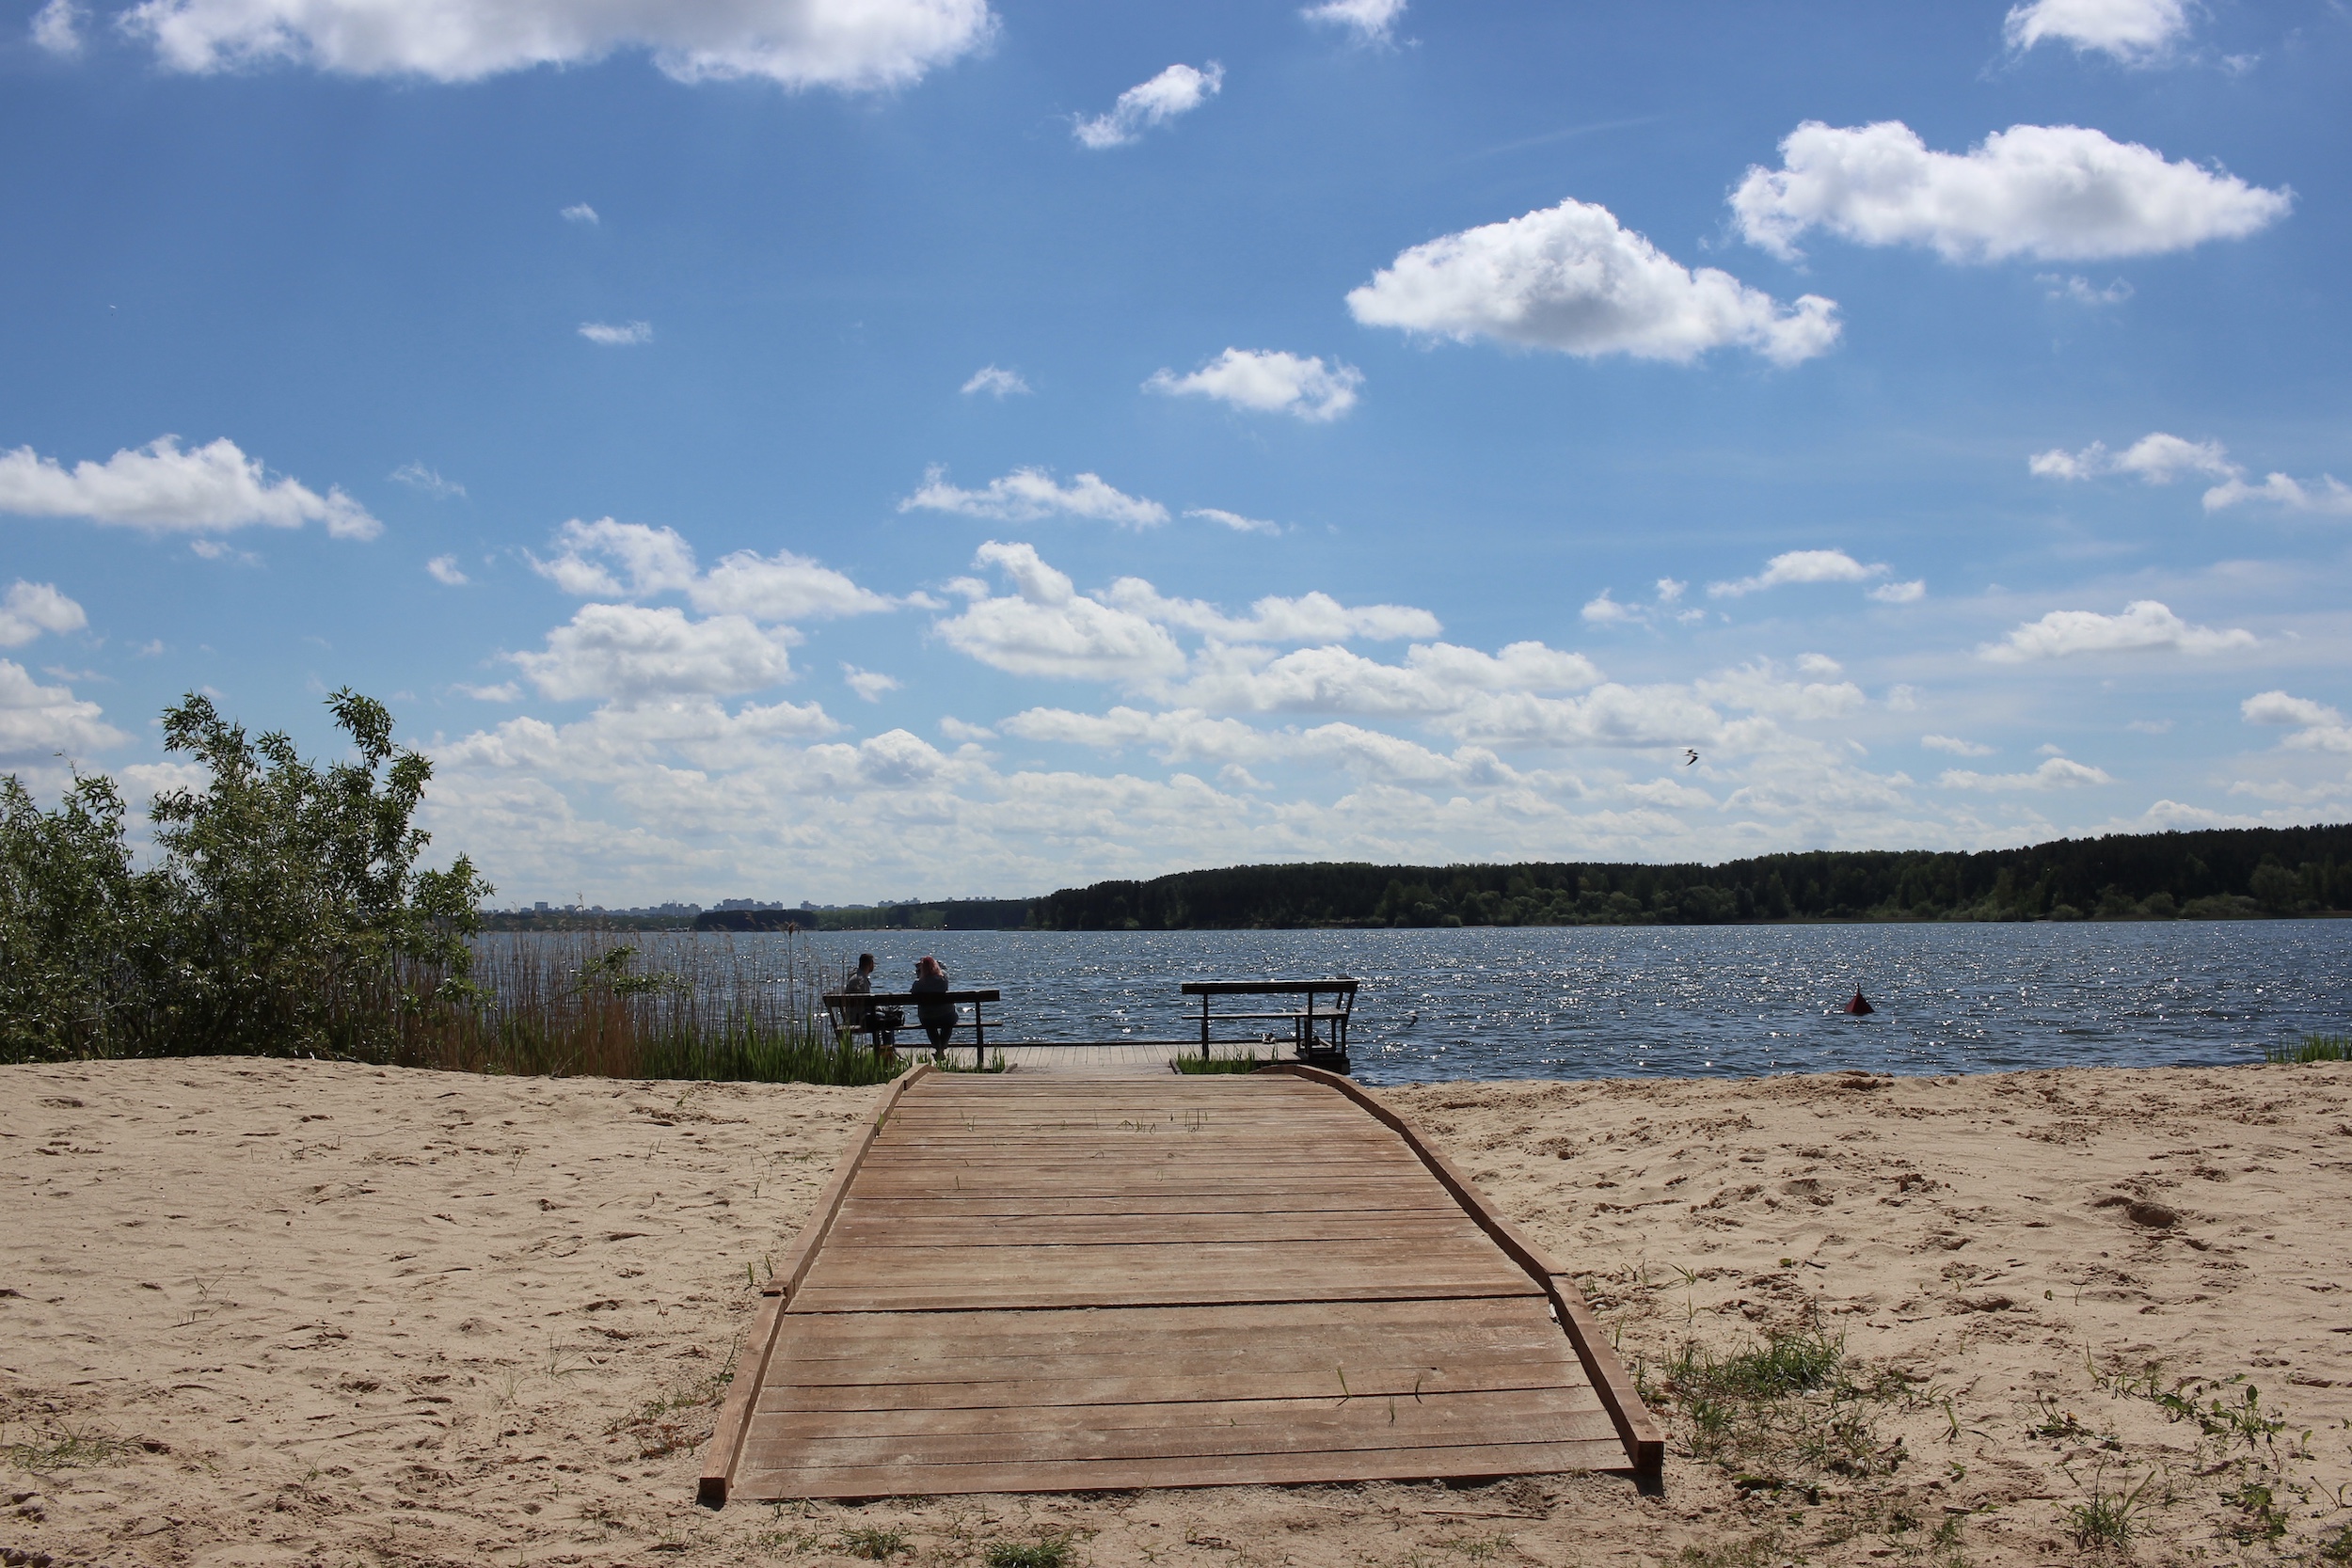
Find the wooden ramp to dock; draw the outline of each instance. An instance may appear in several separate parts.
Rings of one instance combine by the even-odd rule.
[[[703,1501],[1502,1476],[1585,1469],[1627,1471],[1656,1484],[1661,1437],[1570,1282],[1400,1117],[1345,1079],[1296,1066],[1214,1077],[945,1075],[921,1067],[900,1079],[850,1151],[767,1293],[705,1463]]]

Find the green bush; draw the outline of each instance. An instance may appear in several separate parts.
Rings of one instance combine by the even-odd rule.
[[[15,775],[0,778],[0,1059],[21,1061],[173,1053],[333,1054],[383,1060],[396,1053],[405,1018],[425,1007],[467,1001],[476,905],[491,891],[462,855],[444,872],[416,867],[429,836],[410,823],[431,772],[429,760],[391,742],[392,719],[381,704],[343,689],[326,703],[358,754],[325,768],[302,760],[282,733],[251,737],[195,694],[163,715],[166,750],[194,759],[211,777],[204,789],[172,789],[153,800],[156,861],[137,869],[124,832],[125,802],[107,778],[78,776],[56,810],[44,813]]]

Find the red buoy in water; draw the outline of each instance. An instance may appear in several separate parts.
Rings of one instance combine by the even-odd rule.
[[[1873,1014],[1876,1010],[1863,994],[1858,986],[1853,996],[1844,1006],[1843,1010],[1847,1015],[1863,1016]]]

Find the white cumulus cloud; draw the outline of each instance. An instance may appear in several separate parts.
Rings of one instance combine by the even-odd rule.
[[[1287,413],[1312,423],[1334,420],[1354,406],[1363,376],[1357,369],[1337,361],[1327,368],[1320,356],[1301,356],[1280,351],[1253,351],[1229,347],[1200,369],[1181,377],[1163,368],[1143,383],[1146,389],[1172,395],[1206,396],[1252,411]]]
[[[660,70],[682,82],[757,77],[793,87],[876,90],[905,85],[984,44],[995,24],[985,0],[145,0],[121,15],[119,25],[151,42],[164,67],[199,74],[278,61],[355,75],[411,75],[455,83],[538,66],[584,64],[623,49],[646,48]]]
[[[1359,41],[1367,43],[1385,42],[1391,39],[1395,23],[1406,9],[1408,0],[1323,0],[1323,3],[1305,8],[1300,14],[1311,21],[1344,27],[1353,33]]]
[[[87,625],[84,608],[51,584],[19,580],[0,599],[0,646],[16,647],[32,641],[44,634],[60,634],[81,629]]]
[[[62,57],[71,57],[79,54],[83,41],[80,32],[81,9],[74,0],[47,0],[30,21],[29,33],[34,43],[44,51]]]
[[[1947,770],[1939,776],[1938,784],[1947,788],[1991,792],[2051,790],[2114,784],[2113,778],[2099,768],[2060,757],[2050,757],[2030,772],[2004,774],[1986,774],[1966,770]]]
[[[1785,585],[1874,581],[1888,575],[1889,567],[1883,563],[1863,563],[1838,548],[1788,551],[1770,559],[1762,572],[1745,578],[1709,583],[1708,593],[1714,597],[1737,597]],[[1924,582],[1886,583],[1872,595],[1889,602],[1909,602],[1924,595]]]
[[[1156,501],[1123,494],[1091,472],[1079,473],[1068,486],[1058,483],[1046,469],[1023,467],[977,490],[959,488],[946,482],[944,467],[927,469],[924,485],[898,503],[899,512],[926,509],[995,520],[1030,521],[1056,515],[1074,515],[1140,529],[1168,522],[1168,510]]]
[[[445,554],[429,559],[424,569],[433,578],[446,586],[459,587],[468,585],[470,580],[459,565],[454,555]]]
[[[1204,70],[1179,63],[1168,67],[1149,80],[1122,92],[1110,112],[1091,119],[1080,118],[1073,122],[1073,135],[1082,146],[1094,150],[1104,150],[1133,143],[1147,130],[1166,124],[1197,108],[1221,90],[1223,73],[1221,65],[1212,60]]]
[[[1270,595],[1256,600],[1248,618],[1230,617],[1207,602],[1164,597],[1145,579],[1127,578],[1117,580],[1103,596],[1105,602],[1153,622],[1190,630],[1223,642],[1276,642],[1339,641],[1356,638],[1384,641],[1436,637],[1442,628],[1437,617],[1423,609],[1386,604],[1349,607],[1318,591],[1295,597]]]
[[[676,591],[705,612],[739,614],[762,623],[791,623],[888,610],[891,601],[858,585],[845,575],[787,550],[765,557],[748,549],[730,553],[706,573],[700,571],[692,546],[673,529],[621,522],[608,517],[590,522],[570,519],[558,531],[559,553],[549,561],[530,557],[532,568],[565,591],[581,596],[644,597]]]
[[[248,457],[227,437],[186,451],[173,436],[163,436],[144,449],[119,451],[103,465],[85,459],[71,469],[24,447],[0,453],[0,512],[78,518],[103,524],[130,526],[154,532],[216,532],[254,525],[294,529],[319,520],[334,537],[366,540],[377,536],[382,525],[337,486],[322,497],[290,476],[269,477],[260,460]]]
[[[22,665],[0,658],[0,762],[40,762],[61,752],[73,759],[129,742],[130,737],[104,721],[99,705],[75,699],[69,688],[40,686]]]
[[[677,608],[591,603],[580,608],[568,624],[549,631],[544,650],[507,655],[543,696],[558,702],[595,698],[628,703],[681,694],[723,695],[759,690],[791,679],[788,628],[766,632],[744,615],[722,615],[692,622]]]
[[[2029,471],[2037,476],[2066,481],[2077,481],[2114,474],[2133,475],[2151,484],[2168,483],[2186,472],[2228,477],[2240,471],[2228,459],[2222,444],[2214,441],[2193,442],[2161,431],[2145,436],[2121,452],[2112,452],[2100,441],[2075,451],[2055,449],[2033,455],[2028,461]]]
[[[1214,522],[1235,531],[1279,535],[1284,531],[1280,524],[1273,521],[1254,518],[1219,508],[1192,508],[1185,511],[1184,515]]]
[[[1685,364],[1720,346],[1745,346],[1784,366],[1827,353],[1840,335],[1834,301],[1807,293],[1789,308],[1715,268],[1686,269],[1599,205],[1570,200],[1505,221],[1475,228],[1413,246],[1346,297],[1358,322],[1463,341],[1480,338],[1589,356],[1615,354]]]
[[[2207,512],[2222,510],[2249,500],[2274,504],[2287,510],[2332,515],[2352,515],[2352,487],[2326,474],[2312,486],[2275,470],[2259,483],[2250,482],[2243,466],[2232,460],[2219,441],[2193,442],[2161,431],[2141,437],[2121,452],[2112,452],[2099,440],[2076,451],[2055,448],[2028,458],[2029,471],[2038,476],[2072,482],[2113,475],[2134,475],[2151,484],[2164,484],[2189,473],[2219,480],[2202,494],[2202,506]]]
[[[2168,253],[2213,240],[2249,236],[2284,216],[2292,205],[2291,192],[2256,187],[2240,179],[2082,127],[2018,125],[1991,135],[1964,155],[1934,151],[1899,120],[1842,129],[1808,120],[1781,142],[1782,168],[1753,166],[1729,198],[1743,237],[1776,255],[1793,259],[1797,238],[1815,227],[1865,245],[1922,245],[1953,261],[1986,262],[2021,255],[2048,260],[2091,260]]]
[[[985,392],[1001,401],[1007,395],[1028,395],[1032,390],[1016,371],[1001,368],[992,363],[973,374],[959,389],[963,395],[971,395]]]
[[[844,662],[844,683],[862,699],[876,704],[885,693],[902,689],[902,682],[888,674],[863,669]]]
[[[2017,662],[2088,654],[2171,650],[2200,657],[2255,645],[2258,640],[2246,629],[2217,630],[2185,623],[2162,602],[2142,599],[2129,604],[2120,615],[2083,610],[2057,610],[2013,628],[2003,641],[1979,648],[1979,657],[1994,661]]]
[[[446,479],[437,470],[419,460],[409,462],[392,471],[389,477],[393,481],[419,490],[437,499],[465,497],[468,493],[462,483]]]
[[[2313,700],[2299,698],[2276,689],[2252,696],[2241,705],[2242,716],[2247,722],[2295,727],[2295,731],[2280,742],[2287,748],[2352,752],[2352,727],[2339,709]]]
[[[600,215],[592,205],[582,202],[562,208],[559,215],[566,221],[581,225],[596,226],[600,224]]]
[[[976,581],[964,586],[973,592],[963,611],[937,622],[933,629],[948,645],[986,665],[1016,674],[1103,680],[1133,685],[1170,676],[1183,670],[1185,656],[1168,631],[1140,615],[1076,594],[1072,578],[1044,562],[1030,544],[988,542],[977,553],[975,565],[997,568],[1014,591],[999,596]]]
[[[2201,500],[2206,511],[2219,510],[2249,500],[2268,502],[2289,510],[2337,515],[2352,515],[2352,488],[2330,475],[2323,475],[2316,487],[2309,486],[2281,472],[2271,472],[2257,485],[2236,475],[2207,490]]]
[[[1305,648],[1277,657],[1250,648],[1209,649],[1178,694],[1180,701],[1213,711],[1346,713],[1400,717],[1434,717],[1461,713],[1490,693],[1522,696],[1538,691],[1583,689],[1600,680],[1600,673],[1584,656],[1525,641],[1493,654],[1442,642],[1409,646],[1402,665],[1386,664],[1338,645]]]
[[[650,324],[643,320],[618,324],[596,322],[582,323],[578,329],[579,334],[592,342],[604,346],[629,346],[650,342],[654,335]]]
[[[1922,747],[1962,756],[1978,757],[1993,754],[1994,748],[1955,737],[1935,734],[1921,736],[1920,743]]]
[[[2046,41],[2066,42],[2078,53],[2097,50],[2127,64],[2145,64],[2162,56],[2189,31],[2188,0],[2031,0],[2011,8],[2004,22],[2004,35],[2010,47],[2022,51]]]

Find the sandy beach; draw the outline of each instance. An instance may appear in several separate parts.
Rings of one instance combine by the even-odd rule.
[[[2082,1511],[2122,1508],[2130,1556],[2150,1562],[2317,1560],[2352,1514],[2352,1067],[2038,1072],[1949,1079],[1821,1078],[1429,1085],[1391,1094],[1516,1218],[1574,1268],[1673,1431],[1662,1499],[1610,1477],[1539,1477],[1476,1488],[1384,1484],[702,1510],[691,1502],[698,1453],[768,1259],[787,1247],[874,1089],[501,1079],[246,1058],[0,1068],[0,1544],[8,1563],[612,1563],[856,1560],[852,1545],[918,1563],[983,1562],[990,1543],[1068,1539],[1073,1564],[2037,1563],[2082,1560]],[[1832,1386],[1740,1405],[1708,1400],[1690,1370],[1774,1337],[1845,1350]]]

